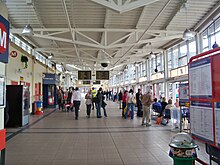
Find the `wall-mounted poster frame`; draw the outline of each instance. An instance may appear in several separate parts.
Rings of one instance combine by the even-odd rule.
[[[198,55],[192,57],[189,62],[189,84],[190,106],[190,117],[191,131],[192,137],[205,143],[206,144],[220,149],[220,132],[219,121],[216,115],[220,115],[220,103],[219,105],[220,99],[220,67],[219,63],[220,59],[220,48],[215,48],[215,49],[208,51]]]
[[[0,75],[0,108],[5,108],[6,98],[6,85],[5,76],[4,75]]]

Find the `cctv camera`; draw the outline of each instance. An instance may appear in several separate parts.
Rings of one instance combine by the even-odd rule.
[[[101,62],[101,66],[103,67],[107,67],[108,66],[110,62],[106,60],[103,60],[103,62]]]

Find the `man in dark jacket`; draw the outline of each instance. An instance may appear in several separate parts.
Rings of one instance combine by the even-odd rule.
[[[122,94],[121,89],[118,95],[119,105],[119,109],[122,109]]]
[[[141,89],[138,89],[138,92],[136,94],[136,99],[137,103],[136,101],[137,107],[137,115],[138,117],[142,117],[143,115],[141,111],[142,111],[141,108],[142,106],[141,101],[141,97],[142,93],[141,95]]]
[[[102,117],[101,114],[102,98],[102,93],[101,95],[102,90],[101,86],[98,91],[96,96],[97,98],[96,106],[97,110],[97,118],[101,118]]]

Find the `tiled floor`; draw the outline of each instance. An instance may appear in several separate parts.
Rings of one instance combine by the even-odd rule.
[[[67,164],[76,165],[128,165],[132,164],[137,165],[141,164],[148,165],[172,165],[172,159],[168,156],[170,139],[176,133],[167,126],[159,126],[154,124],[150,127],[141,126],[141,118],[128,119],[126,120],[121,118],[117,103],[107,102],[108,117],[99,119],[95,118],[96,110],[92,111],[92,118],[86,118],[85,111],[85,107],[84,103],[81,104],[81,108],[79,120],[74,120],[74,113],[57,111],[51,114],[27,128],[7,142],[6,165],[69,165]],[[199,155],[204,160],[208,162],[207,156],[204,151],[204,147],[202,145]],[[34,116],[34,121],[36,121],[39,117]],[[13,132],[13,129],[7,129],[8,132]]]

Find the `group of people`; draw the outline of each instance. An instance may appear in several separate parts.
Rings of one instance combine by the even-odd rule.
[[[170,111],[169,111],[172,107],[176,107],[172,103],[170,98],[167,103],[165,98],[162,98],[162,101],[158,102],[156,97],[154,100],[151,90],[144,94],[141,93],[141,89],[138,89],[138,91],[135,95],[133,89],[128,90],[130,91],[125,90],[124,92],[120,91],[118,95],[118,99],[120,107],[118,108],[122,109],[122,117],[126,119],[129,117],[134,118],[134,109],[137,105],[137,116],[142,118],[142,125],[150,126],[150,110],[152,105],[153,111],[158,113],[158,117],[162,118],[164,116],[169,122],[170,116]],[[85,96],[86,102],[85,101],[86,107],[86,113],[88,118],[90,118],[91,110],[96,109],[96,114],[97,118],[102,118],[101,111],[103,108],[104,116],[107,117],[106,104],[105,100],[110,99],[108,92],[104,92],[102,88],[99,88],[97,92],[94,87],[87,92]],[[58,93],[58,100],[59,110],[64,109],[64,105],[68,106],[67,107],[67,112],[75,110],[75,119],[78,120],[79,114],[79,110],[81,102],[81,94],[78,87],[75,88],[71,87],[65,92],[61,89],[63,88],[59,88]]]
[[[65,92],[63,90],[60,86],[57,94],[59,109],[64,111],[65,108],[68,111],[66,112],[73,111],[74,108],[75,114],[75,118],[77,121],[79,116],[79,112],[81,101],[81,94],[78,87],[75,88],[71,87]],[[85,100],[86,108],[86,113],[88,118],[90,118],[91,110],[92,109],[93,111],[96,107],[96,112],[97,118],[101,118],[102,117],[101,112],[101,108],[102,108],[104,112],[104,116],[107,117],[106,107],[105,96],[106,94],[100,87],[98,91],[96,91],[93,87],[91,91],[90,89],[86,94],[85,96],[86,102]]]
[[[134,108],[136,104],[138,109],[137,111],[137,115],[138,117],[142,117],[142,124],[143,126],[146,119],[146,126],[150,126],[150,107],[153,101],[152,99],[152,95],[151,91],[149,91],[145,94],[143,95],[142,96],[140,88],[139,90],[138,88],[138,92],[134,95],[134,93],[133,89],[130,89],[129,92],[126,90],[123,92],[122,97],[122,117],[126,119],[127,119],[129,112],[132,120],[134,117]]]
[[[94,110],[96,107],[96,112],[97,118],[101,118],[102,117],[101,112],[101,108],[102,108],[104,112],[104,116],[107,117],[106,106],[107,105],[105,101],[105,94],[103,90],[101,89],[103,88],[98,88],[100,89],[96,92],[95,88],[91,88],[93,89],[88,91],[89,92],[85,95],[86,103],[86,107],[87,117],[90,118],[91,108]]]
[[[162,101],[157,102],[157,98],[153,99],[152,91],[150,89],[146,94],[142,94],[141,91],[141,89],[138,89],[138,91],[135,95],[133,89],[130,89],[129,92],[126,89],[122,94],[121,90],[118,95],[120,108],[121,108],[121,102],[122,104],[122,117],[126,119],[129,115],[127,114],[130,114],[131,119],[135,118],[134,117],[134,108],[136,105],[137,109],[137,117],[142,117],[142,125],[150,126],[150,110],[152,106],[153,111],[158,113],[158,117],[161,118],[165,118],[167,122],[167,124],[170,118],[171,118],[170,111],[172,108],[177,107],[178,107],[178,99],[175,104],[175,105],[172,104],[172,100],[170,99],[169,99],[167,104],[165,97],[162,98]],[[145,122],[146,120],[146,124]]]
[[[177,107],[179,107],[179,103],[178,99],[176,99],[176,103],[173,104],[172,101],[172,99],[169,99],[167,103],[166,100],[166,98],[164,97],[163,96],[162,101],[158,101],[156,97],[154,100],[154,103],[152,104],[152,108],[154,111],[154,112],[158,113],[158,119],[159,117],[161,122],[163,120],[161,119],[166,119],[166,125],[169,121],[170,118],[171,120],[171,109]]]
[[[74,108],[75,110],[75,119],[78,120],[78,116],[79,116],[78,114],[81,102],[81,94],[78,87],[75,88],[71,87],[66,91],[65,93],[61,87],[59,87],[58,94],[57,98],[58,98],[59,111],[60,109],[64,110],[65,106],[64,108],[65,105],[68,112],[71,110],[72,112]]]

